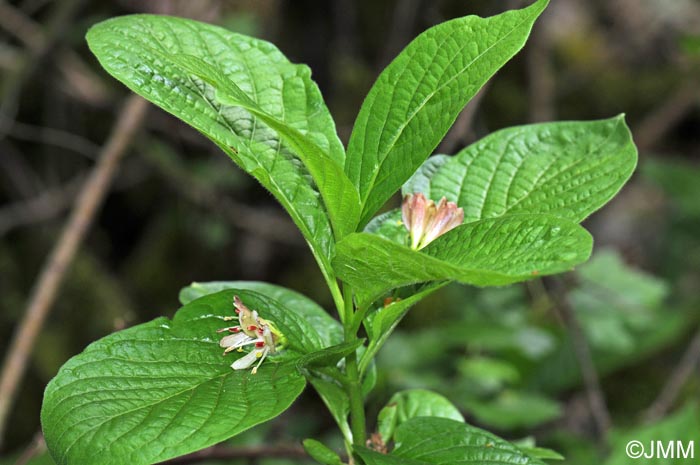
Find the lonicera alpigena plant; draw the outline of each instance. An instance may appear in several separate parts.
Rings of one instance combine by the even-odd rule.
[[[368,443],[364,399],[373,386],[373,358],[411,305],[452,281],[479,286],[505,285],[568,270],[589,258],[593,239],[578,223],[610,200],[633,173],[637,153],[622,117],[598,121],[537,124],[500,130],[451,156],[431,154],[464,106],[499,68],[521,49],[548,0],[538,0],[529,7],[485,19],[471,16],[445,22],[422,33],[384,70],[365,99],[346,150],[338,138],[333,121],[307,66],[290,63],[272,44],[206,24],[178,18],[143,15],[114,18],[92,27],[86,39],[105,70],[136,92],[199,130],[276,197],[304,235],[332,294],[339,322],[313,301],[291,290],[260,282],[225,282],[194,284],[181,291],[182,307],[171,320],[162,318],[106,336],[66,363],[47,387],[42,412],[43,434],[58,465],[150,465],[218,443],[283,413],[310,382],[323,399],[345,440],[349,461],[368,464],[543,464],[540,454],[521,448],[465,423],[458,410],[443,397],[424,391],[399,392],[377,418],[377,432]],[[339,455],[315,440],[305,441],[309,454],[322,463],[340,465]],[[402,208],[374,216],[400,188],[405,196]]]

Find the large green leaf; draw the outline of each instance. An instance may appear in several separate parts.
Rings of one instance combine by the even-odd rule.
[[[592,245],[592,237],[582,227],[568,220],[547,215],[509,215],[503,217],[478,221],[460,226],[438,238],[421,252],[369,233],[358,233],[350,235],[337,244],[337,254],[333,263],[338,275],[355,288],[359,305],[363,306],[373,301],[387,290],[419,282],[454,280],[479,286],[502,285],[526,280],[538,275],[547,275],[569,270],[589,257]]]
[[[495,72],[522,48],[536,19],[546,6],[549,0],[539,0],[530,7],[484,19],[474,16],[455,19],[436,26],[419,35],[382,73],[366,98],[355,123],[348,147],[345,170],[358,189],[363,207],[363,223],[367,221],[414,172],[430,154],[444,136],[461,110]]]
[[[398,427],[395,433],[396,447],[386,459],[366,449],[357,450],[367,465],[414,463],[441,465],[461,464],[466,465],[545,465],[541,460],[530,457],[514,445],[486,431],[452,419],[431,417],[418,417],[409,420]]]
[[[344,163],[344,151],[335,131],[335,126],[316,85],[311,79],[308,67],[290,63],[276,47],[267,42],[237,34],[218,27],[180,18],[146,15],[135,15],[110,19],[91,28],[86,36],[91,49],[106,70],[132,90],[196,128],[213,141],[243,169],[252,175],[275,196],[289,213],[309,243],[328,280],[333,281],[328,259],[333,253],[332,231],[322,200],[307,171],[288,144],[284,143],[278,132],[245,109],[224,105],[217,100],[215,89],[175,62],[173,56],[188,55],[195,56],[205,61],[238,87],[263,112],[307,137],[339,165]]]
[[[324,338],[303,316],[273,299],[255,292],[239,289],[224,291],[197,299],[181,308],[171,320],[161,318],[108,336],[92,344],[81,354],[68,361],[47,387],[42,410],[42,425],[48,447],[59,465],[123,465],[146,465],[200,449],[224,440],[255,425],[275,417],[288,408],[305,387],[305,380],[296,368],[296,360],[304,354],[324,348]],[[288,340],[287,347],[265,361],[254,376],[249,370],[233,371],[229,365],[241,354],[234,353],[222,358],[216,330],[227,325],[222,317],[234,315],[232,301],[234,294],[240,295],[246,305],[259,311],[262,317],[274,322]]]
[[[421,389],[413,389],[399,392],[393,395],[387,404],[378,414],[378,430],[384,442],[389,442],[393,437],[394,432],[400,425],[413,418],[420,417],[435,417],[446,418],[463,422],[464,418],[456,407],[445,397],[432,391]]]
[[[579,222],[609,201],[630,177],[636,165],[637,153],[623,116],[610,119],[586,122],[560,122],[529,125],[505,129],[493,133],[446,160],[441,156],[422,171],[429,180],[416,178],[410,186],[436,200],[444,196],[464,209],[466,222],[516,213],[547,213]]]
[[[312,300],[300,293],[284,287],[264,282],[254,281],[215,281],[213,282],[195,282],[182,289],[179,294],[179,300],[184,305],[203,296],[229,289],[240,289],[254,291],[265,295],[277,301],[285,307],[290,309],[296,314],[304,318],[308,324],[314,327],[316,332],[322,337],[324,348],[343,342],[343,329],[339,322],[331,317],[322,307]]]

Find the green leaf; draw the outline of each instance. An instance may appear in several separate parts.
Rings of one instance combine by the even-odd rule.
[[[344,465],[338,454],[317,440],[311,439],[305,439],[303,442],[304,449],[313,459],[322,464],[327,465]]]
[[[414,283],[447,280],[454,280],[479,286],[502,285],[526,280],[538,275],[547,275],[569,270],[589,257],[593,239],[583,228],[568,220],[547,215],[510,215],[499,218],[483,220],[460,226],[438,238],[422,251],[415,251],[407,247],[368,233],[351,234],[337,244],[337,254],[333,263],[339,277],[353,286],[357,290],[358,306],[367,305],[388,290]]]
[[[378,414],[378,430],[384,442],[390,441],[393,437],[395,429],[410,419],[418,417],[435,417],[446,418],[463,422],[464,418],[459,411],[448,399],[441,395],[431,391],[420,389],[400,391],[393,395],[385,407]]]
[[[108,336],[92,344],[81,354],[68,361],[47,387],[42,408],[42,426],[48,447],[58,464],[147,465],[213,445],[278,415],[289,407],[305,386],[304,377],[296,370],[296,360],[304,354],[323,348],[324,338],[303,316],[273,299],[255,292],[240,289],[225,291],[203,297],[182,307],[171,320],[160,318]],[[240,355],[235,353],[222,358],[216,330],[229,324],[222,317],[234,315],[232,301],[234,294],[240,295],[245,304],[275,324],[287,339],[287,346],[264,362],[255,376],[248,370],[233,371],[229,365]]]
[[[316,331],[323,338],[323,348],[338,344],[343,340],[343,329],[339,322],[333,318],[320,306],[315,302],[302,294],[284,287],[264,282],[252,281],[215,281],[203,283],[196,282],[180,290],[179,299],[183,306],[203,296],[229,289],[238,289],[254,291],[265,295],[279,302],[287,308],[291,309],[298,315],[302,316]]]
[[[386,459],[375,453],[365,453],[366,449],[357,451],[368,465],[389,465],[405,463],[410,464],[416,463],[440,465],[452,465],[458,463],[464,465],[482,465],[486,463],[490,465],[545,465],[542,461],[527,455],[514,445],[486,431],[452,419],[431,417],[417,417],[407,421],[397,428],[395,435],[396,447]]]
[[[338,164],[344,164],[343,148],[336,134],[334,124],[307,66],[291,64],[276,47],[267,42],[237,34],[218,27],[180,18],[148,15],[134,15],[114,18],[95,25],[88,31],[87,38],[90,48],[105,69],[132,90],[196,128],[214,142],[244,170],[253,176],[272,193],[288,212],[307,240],[328,281],[333,282],[329,260],[333,253],[333,234],[323,203],[307,171],[278,133],[248,111],[241,108],[222,105],[217,101],[213,88],[177,64],[172,57],[182,54],[196,56],[213,66],[238,87],[266,113],[303,134],[324,150]]]
[[[424,179],[410,187],[436,200],[444,196],[464,209],[466,223],[516,213],[545,213],[579,222],[608,202],[621,188],[633,173],[637,160],[637,152],[623,116],[610,119],[586,122],[562,122],[538,124],[510,128],[495,132],[466,148],[447,161],[439,159],[437,168],[425,169],[432,174],[427,187]]]
[[[547,5],[548,0],[539,0],[530,7],[485,19],[474,16],[455,19],[438,25],[424,32],[408,45],[382,73],[366,97],[355,123],[348,147],[345,170],[360,193],[363,225],[389,199],[426,159],[444,136],[462,109],[495,72],[522,48],[536,19]]]
[[[175,64],[216,88],[216,98],[222,105],[239,106],[248,111],[278,133],[280,137],[300,158],[311,174],[323,198],[332,223],[339,238],[355,230],[359,219],[359,194],[343,171],[342,165],[335,161],[310,139],[290,125],[268,114],[254,101],[220,71],[197,57],[189,55],[176,55],[171,58]]]

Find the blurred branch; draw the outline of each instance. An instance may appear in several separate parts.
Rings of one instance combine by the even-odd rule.
[[[696,373],[700,364],[700,331],[697,331],[677,366],[675,368],[658,397],[644,414],[644,423],[652,423],[663,417],[671,408],[678,397],[682,389],[692,374]]]
[[[67,149],[82,155],[89,159],[95,160],[100,147],[87,139],[76,134],[58,129],[14,122],[8,130],[8,134],[17,139],[33,142],[40,142],[46,145],[50,145]]]
[[[27,200],[23,200],[0,208],[0,238],[13,229],[21,226],[43,221],[54,217],[66,209],[71,203],[83,182],[85,178],[85,174],[80,174],[61,186],[47,189],[35,197]]]
[[[97,163],[90,174],[79,195],[70,217],[42,270],[30,297],[28,305],[11,342],[0,377],[0,443],[1,443],[10,410],[23,375],[30,355],[47,316],[55,299],[60,286],[80,244],[85,236],[115,174],[120,161],[141,125],[148,107],[146,101],[136,96],[131,96],[122,110]]]
[[[302,447],[293,445],[281,445],[275,446],[263,445],[261,446],[254,446],[231,448],[227,448],[216,446],[197,452],[163,462],[162,465],[182,465],[199,463],[217,460],[251,459],[274,458],[308,458],[308,456]]]
[[[16,37],[22,42],[31,50],[37,52],[46,46],[46,40],[42,28],[18,9],[3,0],[0,0],[0,27]]]
[[[700,92],[698,84],[695,80],[690,80],[681,86],[656,108],[645,117],[634,130],[634,138],[638,149],[642,152],[650,150],[672,130],[694,107],[700,103]]]
[[[0,0],[0,26],[17,35],[19,39],[24,41],[28,48],[28,52],[20,66],[11,72],[3,83],[2,98],[0,105],[0,139],[4,137],[14,118],[17,110],[20,95],[25,82],[31,75],[56,42],[64,33],[65,26],[69,24],[73,16],[77,11],[83,0],[64,0],[60,2],[56,2],[44,32],[40,26],[35,25],[29,26],[34,23],[18,10],[10,5],[4,0]]]
[[[587,397],[592,416],[595,423],[599,440],[603,441],[611,425],[611,419],[597,372],[593,360],[588,342],[568,298],[565,285],[560,278],[551,278],[550,282],[553,288],[552,297],[555,307],[569,333],[583,379]]]
[[[470,142],[473,137],[469,137],[473,134],[473,123],[481,102],[490,85],[490,81],[486,83],[465,107],[460,114],[454,124],[438,147],[437,153],[446,154],[452,154],[457,148]]]

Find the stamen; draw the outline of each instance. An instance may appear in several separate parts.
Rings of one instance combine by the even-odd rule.
[[[266,357],[269,351],[269,347],[265,347],[262,351],[257,353],[256,356],[258,356],[260,359],[256,366],[252,369],[252,375],[256,374],[258,369]]]
[[[251,331],[255,331],[257,330],[257,326],[253,325],[249,325],[251,326],[248,326],[248,330]]]
[[[264,342],[260,341],[258,342],[256,342],[255,345],[257,348],[261,348],[265,346]]]

